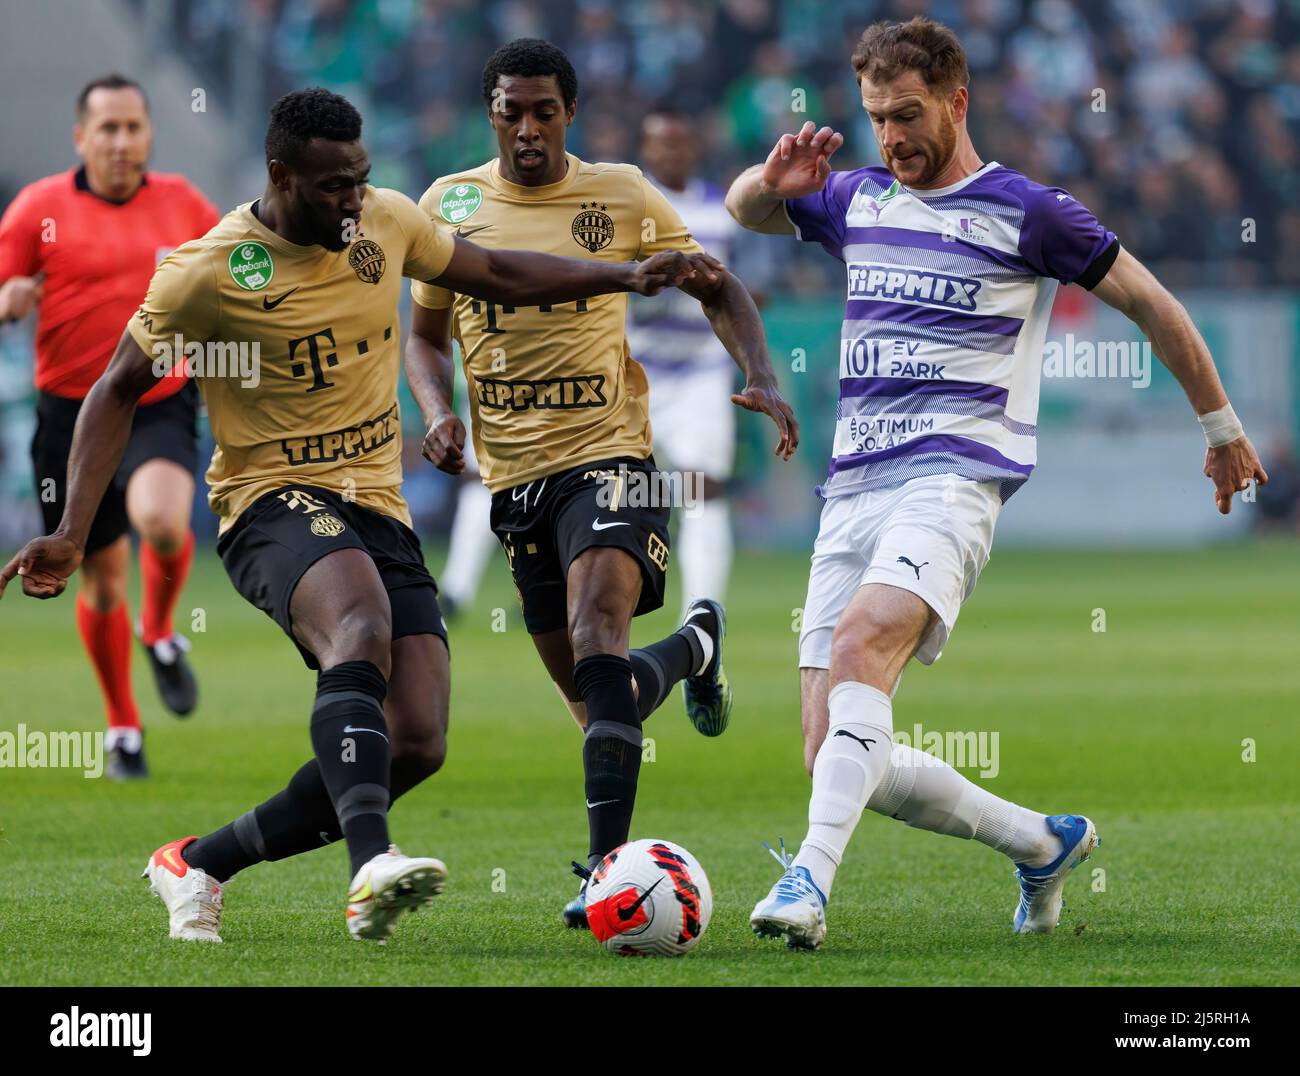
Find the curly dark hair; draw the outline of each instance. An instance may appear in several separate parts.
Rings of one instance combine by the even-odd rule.
[[[521,38],[502,46],[488,60],[482,74],[482,93],[485,103],[491,106],[498,79],[502,75],[527,77],[552,75],[556,77],[566,109],[576,101],[578,86],[577,75],[570,61],[562,50],[546,41],[534,38]]]
[[[319,86],[291,92],[280,98],[272,107],[265,142],[267,164],[274,159],[293,165],[300,163],[302,151],[308,141],[316,137],[345,143],[361,138],[362,117],[353,105],[343,97]]]
[[[969,79],[965,53],[955,33],[943,24],[922,16],[916,16],[906,23],[877,22],[864,31],[852,56],[852,64],[859,81],[865,76],[873,82],[888,82],[909,69],[919,71],[927,87],[945,92],[967,85]]]

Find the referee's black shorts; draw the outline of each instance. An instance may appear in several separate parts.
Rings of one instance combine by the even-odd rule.
[[[182,390],[156,403],[137,407],[129,440],[121,464],[109,485],[93,519],[85,550],[87,556],[107,547],[129,531],[126,503],[126,488],[131,477],[141,465],[155,459],[171,460],[193,475],[198,464],[198,391],[193,381],[188,381]],[[67,486],[67,468],[75,426],[83,401],[40,392],[37,398],[37,425],[31,448],[38,500],[46,533],[52,533],[62,520]]]

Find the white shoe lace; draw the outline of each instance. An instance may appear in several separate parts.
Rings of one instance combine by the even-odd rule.
[[[195,918],[195,925],[200,929],[217,934],[220,929],[220,921],[223,905],[223,895],[222,890],[218,885],[212,888],[200,891],[195,894],[196,913]]]

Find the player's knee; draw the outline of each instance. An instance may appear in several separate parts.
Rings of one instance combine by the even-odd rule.
[[[570,643],[575,661],[591,655],[603,653],[617,653],[622,648],[627,631],[626,614],[620,602],[609,600],[600,595],[578,615],[570,625]]]
[[[885,613],[866,608],[858,610],[842,618],[835,628],[831,640],[831,668],[852,667],[877,661],[885,662],[901,647],[907,645],[905,626]]]
[[[394,737],[392,744],[392,757],[394,765],[399,764],[421,779],[431,776],[439,771],[445,763],[447,751],[446,739],[440,734],[420,737]]]
[[[340,616],[337,623],[329,631],[329,651],[334,663],[357,660],[370,661],[387,674],[390,667],[391,625],[389,612],[372,603],[365,603],[351,607]]]
[[[143,540],[157,552],[164,556],[169,556],[179,551],[185,543],[188,531],[187,523],[164,511],[148,511],[133,521]]]
[[[83,604],[98,613],[109,613],[127,598],[127,576],[116,571],[100,571],[83,573],[81,580],[80,593]]]

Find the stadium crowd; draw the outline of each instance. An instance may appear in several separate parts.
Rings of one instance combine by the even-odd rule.
[[[589,160],[634,160],[639,117],[652,105],[667,102],[702,119],[706,173],[721,183],[766,154],[777,135],[810,118],[845,131],[842,165],[872,162],[876,156],[869,126],[855,94],[849,56],[860,31],[873,19],[926,13],[953,26],[966,45],[972,80],[972,132],[987,156],[1072,191],[1171,286],[1256,288],[1300,286],[1300,2],[1293,0],[927,0],[380,0],[175,0],[173,26],[181,47],[213,80],[229,79],[240,48],[257,50],[265,105],[290,88],[322,82],[354,98],[367,118],[369,147],[384,181],[409,191],[421,191],[432,178],[492,155],[487,123],[476,122],[481,64],[499,42],[522,36],[545,36],[569,52],[580,75],[580,116],[572,148]],[[822,288],[825,259],[792,258],[782,283],[793,290]]]

